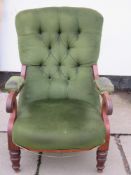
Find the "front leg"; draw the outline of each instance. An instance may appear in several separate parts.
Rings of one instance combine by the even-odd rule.
[[[107,111],[103,102],[102,109],[102,116],[106,130],[106,132],[105,143],[99,147],[98,146],[97,153],[97,158],[96,156],[97,161],[97,165],[96,165],[98,173],[99,172],[103,172],[103,168],[104,169],[107,156],[109,148],[110,136],[110,127],[108,118],[107,113]]]
[[[12,129],[16,118],[17,112],[17,108],[16,101],[14,101],[13,109],[11,110],[13,110],[11,114],[10,113],[10,117],[8,125],[8,131],[7,135],[8,139],[8,146],[10,158],[12,164],[12,168],[16,171],[14,172],[18,172],[20,169],[20,157],[21,159],[20,154],[21,152],[19,147],[15,145],[12,141]]]
[[[102,173],[105,166],[105,164],[107,156],[108,150],[102,150],[101,151],[100,146],[97,151],[97,163],[96,168],[97,166],[97,171],[100,173]]]
[[[18,150],[9,150],[10,158],[10,159],[12,163],[12,168],[13,168],[15,172],[19,172],[20,170],[20,157],[21,159],[20,153],[21,153],[20,149]]]

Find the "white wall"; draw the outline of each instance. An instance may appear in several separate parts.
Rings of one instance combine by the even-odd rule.
[[[42,7],[53,6],[69,6],[86,7],[95,9],[101,13],[104,17],[103,35],[101,45],[101,50],[99,58],[99,70],[100,74],[111,75],[131,75],[131,0],[80,0],[82,1],[74,0],[46,0],[48,1],[40,0],[12,0],[14,1],[8,0],[4,0],[4,10],[2,28],[1,34],[0,53],[0,71],[20,71],[21,67],[19,59],[17,44],[17,39],[14,22],[16,13],[21,10],[25,9]]]

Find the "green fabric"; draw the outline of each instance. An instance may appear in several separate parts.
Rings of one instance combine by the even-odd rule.
[[[11,77],[10,77],[8,81],[7,81],[5,85],[5,89],[8,91],[17,91],[17,92],[21,89],[24,84],[24,78],[19,76],[13,76]]]
[[[34,149],[68,149],[87,148],[91,148],[104,143],[105,139],[105,128],[102,120],[99,111],[95,109],[89,104],[87,102],[76,100],[60,99],[62,100],[42,100],[35,102],[30,103],[23,107],[18,113],[19,116],[15,123],[13,130],[13,141],[18,145]]]
[[[103,127],[103,123],[94,129],[100,132],[100,134],[96,140],[97,136],[88,132],[90,128],[95,128],[97,120],[93,120],[93,115],[100,120],[98,112],[100,108],[99,96],[94,83],[91,66],[97,62],[99,51],[103,18],[99,13],[91,9],[79,8],[63,7],[59,8],[55,7],[46,8],[21,11],[16,17],[16,26],[18,37],[19,50],[21,62],[27,66],[25,85],[21,92],[18,109],[22,111],[18,113],[18,117],[16,120],[14,130],[13,129],[14,142],[27,145],[27,139],[30,147],[45,148],[49,149],[56,148],[67,148],[82,147],[96,145],[99,143],[103,143],[103,134],[101,126]],[[62,126],[65,127],[60,123],[65,123],[66,121],[65,115],[70,117],[73,122],[68,121],[69,129],[67,126],[68,137],[63,138],[63,145],[61,140],[63,135],[62,132]],[[85,123],[86,119],[92,117],[92,122],[91,127],[87,121],[86,129],[87,133],[84,133],[81,123]],[[91,105],[84,107],[84,111],[79,110],[77,101],[81,101],[80,105],[86,103]],[[57,114],[53,119],[50,109],[50,103],[53,103],[52,113]],[[75,140],[77,134],[81,139],[77,145]],[[43,129],[45,122],[48,127],[48,131]],[[79,130],[74,129],[75,124],[78,128],[79,123],[80,124]],[[62,111],[65,112],[64,116],[60,116]],[[49,105],[43,101],[50,101]],[[60,132],[55,131],[58,126]],[[54,132],[56,137],[50,136]],[[65,103],[65,99],[68,99],[68,103]],[[20,126],[21,132],[17,131]],[[79,115],[79,119],[75,120],[75,114],[77,119]],[[70,108],[70,111],[64,110]],[[35,129],[33,133],[33,124]],[[86,108],[86,115],[84,112]],[[38,109],[39,104],[40,102],[40,106]],[[28,110],[31,108],[32,111]]]
[[[51,8],[46,8],[29,10],[23,11],[19,13],[16,17],[16,26],[18,38],[20,57],[22,63],[28,66],[27,70],[27,74],[26,87],[24,88],[25,94],[26,99],[32,101],[49,98],[63,98],[77,99],[81,100],[90,101],[93,105],[98,97],[98,95],[95,91],[95,86],[93,80],[91,65],[96,63],[98,58],[100,44],[102,24],[103,20],[102,16],[97,12],[93,10],[84,8],[79,8],[63,7],[59,8],[55,7],[49,7]]]
[[[102,93],[106,91],[110,93],[113,92],[114,92],[114,86],[111,81],[111,80],[105,77],[100,77],[100,78],[95,80],[95,82],[100,93]]]

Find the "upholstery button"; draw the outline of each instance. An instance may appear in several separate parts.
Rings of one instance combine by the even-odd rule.
[[[58,32],[59,36],[61,34],[61,30],[59,28]]]
[[[76,63],[76,67],[80,67],[81,64],[78,62]]]
[[[63,64],[60,62],[58,62],[58,66],[61,66]]]
[[[68,50],[70,50],[70,46],[68,44],[67,49]]]
[[[44,64],[40,63],[39,66],[42,67],[43,65]]]
[[[80,34],[81,33],[81,29],[79,27],[77,33]]]
[[[49,44],[48,49],[51,50],[51,45],[50,46]]]
[[[38,31],[39,34],[42,34],[42,31],[41,26]]]
[[[48,79],[51,79],[51,76],[49,74]]]
[[[67,80],[70,80],[70,77],[68,75]]]

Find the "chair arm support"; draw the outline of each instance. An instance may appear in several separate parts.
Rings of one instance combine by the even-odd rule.
[[[12,113],[16,103],[16,97],[17,95],[20,91],[24,85],[25,80],[24,79],[22,76],[13,76],[6,82],[5,87],[5,88],[9,93],[6,104],[6,110],[8,113]]]
[[[14,107],[16,103],[16,100],[17,92],[11,91],[8,96],[7,98],[6,105],[6,112],[11,113],[13,112]]]
[[[106,115],[111,115],[113,111],[113,106],[112,101],[109,94],[110,93],[114,91],[114,86],[111,81],[107,78],[103,77],[99,77],[98,69],[96,64],[93,64],[92,67],[94,79],[94,81],[96,85],[98,92],[101,95],[102,99],[102,113],[104,110],[104,113],[108,114]]]
[[[101,94],[102,100],[102,110],[106,110],[105,111],[107,115],[111,115],[113,111],[113,106],[112,101],[108,92],[105,92]]]
[[[8,81],[7,81],[5,85],[5,89],[9,92],[14,91],[15,92],[19,92],[23,86],[25,81],[23,77],[21,76],[14,76],[10,77]]]

